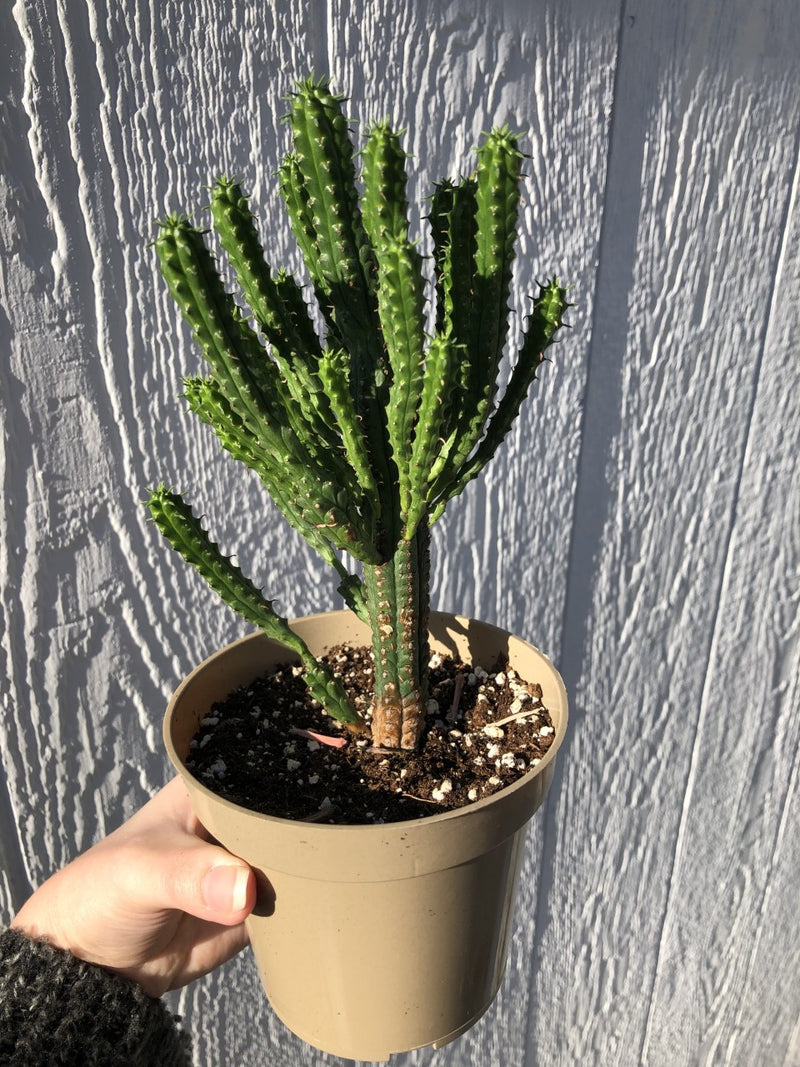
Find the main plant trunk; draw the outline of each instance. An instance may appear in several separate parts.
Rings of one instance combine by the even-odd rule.
[[[418,746],[423,728],[427,698],[430,534],[427,522],[422,521],[412,540],[400,540],[391,559],[385,564],[364,567],[364,581],[373,638],[375,681],[372,727],[373,744],[378,748],[414,750]]]

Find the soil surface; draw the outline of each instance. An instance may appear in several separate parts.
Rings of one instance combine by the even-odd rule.
[[[203,721],[187,756],[187,768],[212,791],[253,810],[290,819],[345,824],[393,822],[427,816],[466,805],[490,795],[517,780],[540,761],[554,740],[554,728],[536,680],[524,681],[502,663],[489,673],[435,653],[431,660],[428,712],[421,748],[417,753],[373,749],[369,739],[356,739],[327,714],[308,694],[299,666],[285,666],[228,695]],[[370,649],[341,646],[326,655],[362,714],[369,716],[373,671]]]

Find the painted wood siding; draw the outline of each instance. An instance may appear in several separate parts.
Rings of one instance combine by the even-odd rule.
[[[553,270],[574,283],[573,330],[546,369],[503,454],[451,509],[435,535],[433,603],[496,622],[533,640],[561,665],[572,697],[572,728],[550,801],[532,824],[507,978],[496,1006],[469,1034],[445,1050],[398,1056],[397,1063],[514,1067],[725,1065],[740,1067],[800,1067],[800,983],[798,749],[800,730],[800,479],[798,118],[800,114],[800,21],[795,0],[672,0],[512,0],[476,6],[463,0],[191,3],[20,0],[0,6],[0,471],[2,475],[0,918],[7,920],[34,885],[127,816],[170,775],[159,744],[162,706],[183,672],[243,628],[163,546],[140,506],[147,487],[163,480],[189,490],[225,547],[239,545],[256,509],[259,542],[243,544],[240,558],[291,616],[331,604],[335,584],[247,477],[240,478],[176,397],[198,360],[154,271],[153,220],[168,211],[201,205],[211,176],[232,171],[251,189],[275,263],[300,266],[272,175],[285,142],[282,96],[305,71],[328,72],[351,95],[353,115],[404,124],[420,178],[411,192],[420,201],[436,178],[464,169],[482,128],[506,121],[529,132],[525,216],[516,298],[520,310],[531,279]],[[245,955],[172,999],[194,1035],[197,1067],[329,1064],[287,1033],[266,1007],[252,961]]]

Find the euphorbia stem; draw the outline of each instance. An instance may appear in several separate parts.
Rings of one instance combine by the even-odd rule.
[[[473,175],[438,185],[429,212],[434,254],[431,280],[410,226],[405,153],[399,133],[380,121],[368,131],[363,153],[356,153],[340,96],[331,92],[327,79],[300,81],[290,103],[291,148],[279,170],[280,185],[317,306],[308,306],[299,281],[268,266],[247,197],[237,181],[220,177],[212,191],[212,214],[218,237],[238,279],[239,296],[229,292],[202,231],[181,214],[163,220],[155,244],[162,272],[205,357],[210,374],[186,380],[188,406],[216,433],[223,447],[257,473],[288,520],[338,573],[346,602],[372,628],[376,679],[372,731],[377,747],[415,750],[422,736],[427,700],[430,524],[485,466],[508,433],[567,308],[565,288],[555,278],[539,288],[502,395],[498,398],[499,371],[507,340],[522,161],[516,133],[496,126],[482,138]],[[172,544],[232,607],[273,636],[287,628],[260,591],[212,542],[180,495],[161,488],[150,499],[152,514]],[[327,668],[304,654],[309,687],[330,713],[359,731],[361,718]],[[344,568],[343,551],[364,566],[364,581]],[[436,312],[429,324],[428,301]]]
[[[424,722],[427,698],[428,644],[427,631],[429,607],[428,599],[429,533],[427,522],[423,520],[411,540],[400,539],[392,558],[384,564],[364,566],[364,585],[372,622],[375,681],[372,736],[375,747],[413,749],[417,747]]]

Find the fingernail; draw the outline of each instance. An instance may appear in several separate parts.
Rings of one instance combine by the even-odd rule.
[[[249,869],[238,865],[222,864],[209,869],[203,880],[203,895],[206,905],[218,911],[238,911],[244,908],[246,904]]]

